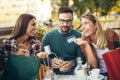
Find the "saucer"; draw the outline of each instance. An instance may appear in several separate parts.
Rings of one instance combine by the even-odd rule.
[[[87,76],[87,80],[100,80],[104,79],[104,76],[102,75],[98,75],[100,76],[96,79],[94,79],[90,76]]]
[[[99,78],[101,80],[105,77],[103,75],[99,75],[98,79]]]

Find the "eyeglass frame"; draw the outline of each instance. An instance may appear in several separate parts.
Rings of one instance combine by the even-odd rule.
[[[62,24],[67,23],[68,24],[72,23],[73,20],[71,19],[66,20],[64,19],[59,19],[59,22]]]

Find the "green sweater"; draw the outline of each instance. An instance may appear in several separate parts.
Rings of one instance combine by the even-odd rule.
[[[76,38],[81,37],[81,35],[78,31],[71,29],[71,32],[67,34],[63,34],[58,31],[58,29],[54,29],[56,30],[53,30],[44,35],[42,43],[42,51],[44,51],[44,46],[49,45],[51,50],[51,52],[53,52],[59,57],[65,58],[63,59],[66,60],[71,61],[72,60],[75,64],[76,66],[76,59],[77,57],[81,57],[83,61],[84,62],[85,62],[85,58],[80,49],[81,48],[72,41],[74,40],[73,37],[72,37],[73,35],[75,39]],[[73,40],[71,40],[72,38]]]

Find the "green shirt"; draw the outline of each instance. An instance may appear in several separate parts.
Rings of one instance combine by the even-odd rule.
[[[42,51],[44,51],[44,46],[49,45],[51,50],[51,52],[55,53],[58,57],[64,58],[64,60],[73,61],[75,64],[76,66],[76,59],[77,57],[81,57],[83,61],[84,62],[85,62],[85,58],[81,51],[79,46],[75,44],[73,40],[76,38],[81,37],[81,35],[78,31],[71,29],[70,33],[66,34],[64,34],[58,31],[60,30],[56,29],[54,30],[53,30],[45,34],[43,38],[42,45]]]

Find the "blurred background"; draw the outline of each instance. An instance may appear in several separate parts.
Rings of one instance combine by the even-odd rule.
[[[14,27],[15,22],[20,14],[25,13],[33,14],[35,17],[36,15],[38,27],[37,34],[41,39],[43,35],[50,30],[51,30],[57,27],[57,22],[58,24],[57,17],[57,12],[59,8],[59,7],[66,6],[67,6],[73,9],[74,13],[74,17],[73,28],[78,29],[80,24],[80,23],[79,19],[82,14],[89,11],[93,13],[94,15],[98,16],[102,24],[104,29],[109,28],[113,29],[114,30],[120,35],[120,0],[0,0],[0,27],[1,29],[4,28]]]

